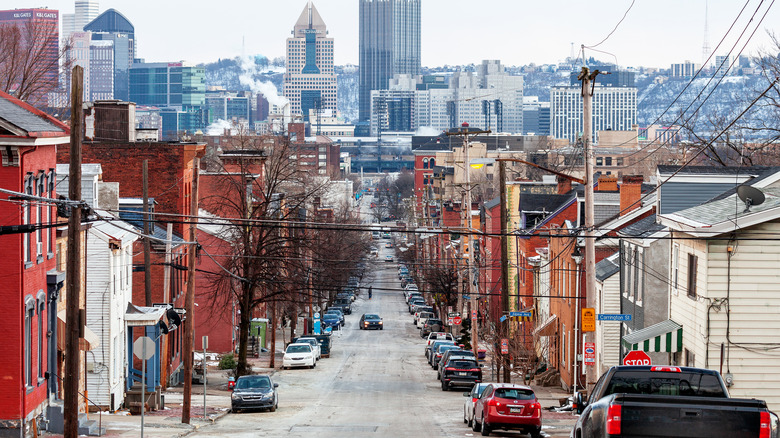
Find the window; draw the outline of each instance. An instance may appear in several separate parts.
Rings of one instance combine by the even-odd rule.
[[[687,289],[687,293],[688,297],[695,299],[697,295],[696,292],[696,285],[697,267],[698,257],[692,254],[688,254],[688,268]]]
[[[46,294],[41,290],[38,295],[38,329],[37,333],[38,337],[37,343],[38,365],[38,381],[39,385],[43,381],[45,368],[44,355],[44,314],[46,302]]]
[[[434,158],[430,158],[429,161],[429,167],[432,168],[435,166],[435,160]]]
[[[36,233],[36,253],[37,263],[41,263],[43,259],[42,255],[44,250],[43,243],[43,202],[37,202],[36,222],[38,226]],[[45,181],[45,172],[40,172],[37,179],[37,191],[36,195],[40,197],[45,197],[46,195],[45,189],[47,185]]]
[[[598,166],[602,166],[603,164],[603,157],[596,157],[596,165]]]
[[[568,344],[567,344],[565,324],[561,324],[561,366],[562,364],[565,368],[566,366],[566,351]]]
[[[695,356],[691,351],[686,348],[684,349],[685,361],[685,365],[683,366],[691,367],[695,367]]]
[[[423,158],[422,163],[423,161],[423,169],[428,169],[429,167],[429,159],[427,158]]]
[[[605,165],[608,166],[612,166],[612,157],[605,157]]]
[[[25,306],[24,310],[25,314],[24,327],[24,347],[25,345],[24,355],[25,365],[24,363],[25,383],[29,390],[32,386],[32,372],[33,354],[32,349],[33,327],[33,322],[35,310],[35,300],[30,296],[28,296],[25,301]]]
[[[32,246],[32,233],[26,233],[24,236],[23,241],[24,260],[26,266],[30,266]],[[32,209],[29,202],[25,202],[23,205],[23,220],[25,225],[32,224]],[[34,179],[32,173],[28,173],[25,179],[25,193],[29,195],[33,194]]]

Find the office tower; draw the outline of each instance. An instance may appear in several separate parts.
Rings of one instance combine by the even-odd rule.
[[[327,37],[327,28],[319,13],[310,0],[293,28],[293,36],[286,39],[286,70],[284,76],[283,94],[290,102],[291,115],[303,115],[304,120],[308,120],[311,109],[337,111],[337,80],[333,67],[334,39]]]
[[[523,96],[523,134],[528,135],[532,134],[537,135],[549,135],[550,129],[550,102],[540,102],[538,96]]]
[[[68,13],[62,14],[62,40],[68,40],[74,32],[82,32],[87,24],[94,20],[99,15],[99,2],[96,0],[75,0],[75,13]]]
[[[596,84],[593,99],[593,128],[592,137],[597,143],[596,132],[609,130],[618,131],[625,131],[633,129],[633,125],[637,123],[637,87],[627,87],[603,86]],[[559,139],[566,139],[573,143],[577,141],[583,130],[583,99],[581,93],[581,86],[552,87],[550,103],[550,135]]]
[[[360,0],[359,9],[359,117],[361,121],[368,121],[371,114],[371,91],[388,89],[390,79],[397,74],[419,75],[421,62],[420,34],[421,30],[421,0]]]
[[[691,77],[695,75],[697,71],[701,68],[701,64],[696,64],[687,60],[683,63],[679,63],[671,64],[670,71],[670,76],[675,77]]]
[[[53,90],[58,86],[59,62],[59,11],[48,9],[17,9],[13,10],[0,10],[0,26],[17,26],[23,29],[27,26],[31,26],[34,31],[34,41],[25,41],[26,52],[31,51],[45,53],[41,59],[36,59],[34,69],[39,69],[42,73],[42,88],[28,100],[32,103],[46,104],[45,97],[46,93]],[[0,54],[1,58],[8,54]],[[7,59],[1,59],[0,62],[7,61]]]
[[[98,40],[93,40],[90,44],[90,73],[89,77],[90,89],[90,101],[114,99],[114,46],[113,41],[107,40],[102,41]]]
[[[127,18],[114,9],[108,9],[85,26],[83,30],[92,32],[92,40],[113,41],[113,60],[114,64],[113,99],[129,100],[129,71],[135,57],[135,44],[134,27]]]

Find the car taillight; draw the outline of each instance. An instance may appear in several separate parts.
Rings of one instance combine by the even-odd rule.
[[[495,408],[497,408],[501,406],[501,403],[499,402],[495,399],[491,399],[487,402],[487,406],[497,407]]]
[[[613,404],[609,406],[607,418],[606,429],[607,434],[614,435],[619,435],[621,432],[621,421],[622,405]]]
[[[542,415],[541,414],[541,404],[538,402],[534,403],[529,407],[533,410],[532,413],[532,414],[534,417]]]
[[[474,368],[476,369],[468,369],[463,371],[474,372],[478,372],[482,370],[478,368]]]
[[[665,366],[653,366],[652,368],[651,366],[651,371],[664,372],[681,372],[681,370],[679,367]]]
[[[472,403],[476,403],[478,400],[478,398],[474,398],[473,396],[472,401]]]
[[[447,371],[457,371],[457,368],[448,367],[444,369]]]
[[[760,414],[760,423],[759,438],[770,438],[771,434],[771,422],[770,415],[768,411],[761,411]]]

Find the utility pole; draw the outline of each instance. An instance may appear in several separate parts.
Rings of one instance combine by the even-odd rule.
[[[152,307],[151,276],[151,244],[149,236],[150,232],[148,185],[148,160],[144,158],[142,168],[143,198],[143,215],[144,249],[144,268],[145,290],[145,307]]]
[[[499,166],[500,204],[501,255],[501,314],[508,318],[509,314],[509,278],[508,245],[508,220],[506,188],[506,163],[503,161],[498,161]],[[509,365],[509,352],[502,355],[503,383],[511,383],[511,377]],[[501,338],[509,338],[509,318],[503,322],[499,322],[500,332]]]
[[[81,231],[82,207],[80,203],[73,205],[68,222],[66,309],[66,331],[64,393],[64,438],[78,438],[79,384],[79,359],[80,305],[82,270],[81,265]],[[81,178],[83,117],[83,67],[75,66],[72,70],[70,150],[69,181],[69,199],[73,201],[81,201]]]
[[[595,78],[599,73],[598,69],[592,72],[586,67],[582,67],[578,79],[582,81],[581,93],[583,98],[583,146],[585,162],[585,225],[584,235],[585,239],[585,295],[587,307],[594,307],[595,299],[595,250],[594,227],[594,202],[593,177],[595,162],[592,144],[592,102]],[[595,382],[595,366],[589,366],[586,372],[585,388],[589,390],[589,385]],[[595,342],[594,332],[586,332],[585,337],[586,342]],[[576,350],[574,356],[576,361]]]
[[[198,188],[200,159],[196,156],[193,161],[190,201],[190,214],[189,239],[188,270],[187,289],[185,299],[185,308],[187,320],[182,347],[184,359],[184,389],[182,419],[182,423],[190,424],[191,405],[194,341],[194,292],[195,270],[195,255],[197,247],[196,238],[196,232],[198,212]],[[204,380],[206,377],[206,362],[204,356],[203,360]]]
[[[460,130],[456,132],[448,132],[447,136],[459,135],[464,137],[463,148],[464,146],[464,165],[466,181],[465,200],[465,206],[461,209],[466,212],[468,240],[468,265],[466,278],[468,282],[467,289],[469,293],[471,312],[471,343],[472,349],[476,357],[478,357],[478,301],[473,289],[474,276],[472,271],[474,264],[474,249],[473,240],[475,235],[472,225],[472,213],[470,167],[469,148],[470,150],[469,135],[490,134],[490,130],[484,131],[476,130],[470,132],[468,123],[464,122]],[[459,312],[462,312],[462,308],[458,308]]]

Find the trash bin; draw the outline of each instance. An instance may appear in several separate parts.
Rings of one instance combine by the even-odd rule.
[[[260,345],[262,348],[266,348],[266,334],[269,320],[265,318],[253,318],[250,322],[250,336],[253,336],[259,338]]]

